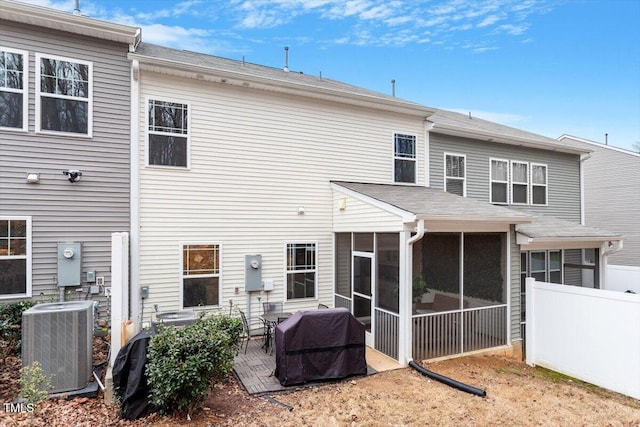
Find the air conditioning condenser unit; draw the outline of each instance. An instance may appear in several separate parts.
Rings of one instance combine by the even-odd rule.
[[[77,390],[86,387],[92,374],[93,305],[93,301],[70,301],[68,302],[38,304],[23,312],[22,323],[22,358],[23,366],[29,366],[35,361],[39,362],[45,375],[51,379],[52,388],[49,393],[56,393]]]

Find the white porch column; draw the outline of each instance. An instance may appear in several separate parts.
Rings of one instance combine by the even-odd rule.
[[[411,270],[412,256],[408,242],[411,237],[410,231],[403,231],[399,233],[399,267],[399,315],[398,358],[398,362],[402,365],[407,365],[412,356],[411,347],[411,282]]]
[[[129,265],[128,261],[129,257],[129,234],[125,232],[112,234],[111,261],[112,276],[111,277],[111,343],[110,366],[112,366],[121,347],[122,331],[122,323],[129,318]]]

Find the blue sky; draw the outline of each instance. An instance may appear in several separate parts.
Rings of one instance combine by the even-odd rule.
[[[489,1],[455,0],[185,0],[80,0],[81,13],[92,17],[142,27],[143,41],[277,67],[284,67],[284,46],[289,46],[289,67],[293,70],[334,79],[389,94],[394,78],[396,96],[430,106],[458,111],[555,138],[565,133],[603,143],[607,132],[609,145],[630,149],[634,143],[640,144],[640,0],[511,0]],[[26,2],[71,12],[74,8],[74,0],[30,0]]]

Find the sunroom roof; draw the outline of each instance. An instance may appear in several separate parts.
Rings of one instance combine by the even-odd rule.
[[[378,202],[400,211],[407,220],[432,220],[463,221],[504,222],[512,224],[526,223],[531,221],[531,216],[525,213],[473,199],[463,197],[428,187],[419,186],[332,181],[332,183],[348,191]]]

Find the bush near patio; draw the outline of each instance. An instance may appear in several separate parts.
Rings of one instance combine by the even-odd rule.
[[[215,382],[225,380],[233,366],[234,355],[240,343],[242,325],[239,318],[221,315],[200,319],[195,323],[179,329],[168,327],[161,327],[159,334],[151,338],[145,371],[150,389],[150,402],[158,408],[159,412],[165,414],[177,411],[190,413],[202,402],[208,391],[215,387]]]
[[[19,356],[21,349],[21,335],[22,313],[37,303],[34,301],[19,301],[0,305],[0,358],[2,360],[8,356]]]

